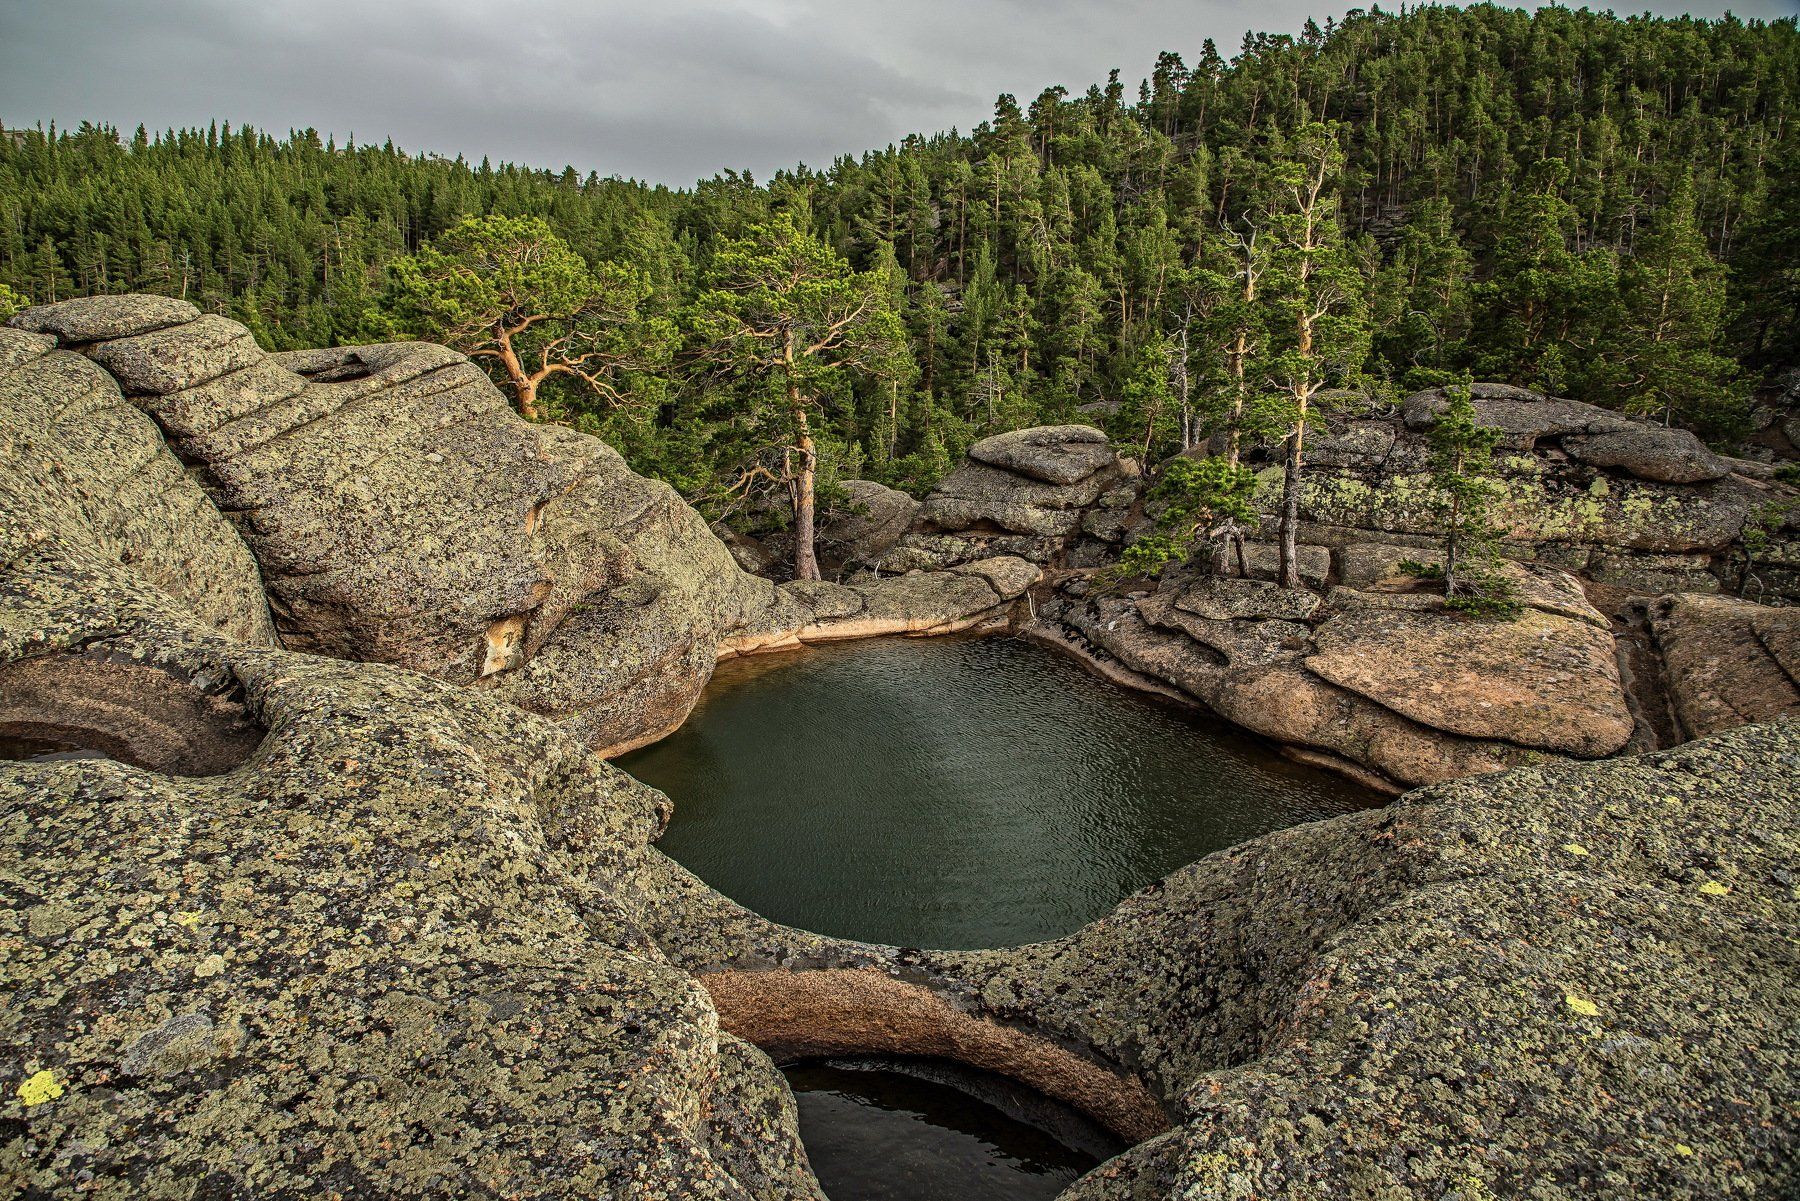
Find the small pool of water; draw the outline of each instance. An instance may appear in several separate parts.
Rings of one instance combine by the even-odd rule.
[[[851,1059],[803,1063],[783,1068],[797,1099],[801,1132],[813,1169],[829,1198],[839,1201],[1047,1201],[1123,1147],[1113,1136],[1079,1113],[999,1077],[939,1061]]]
[[[106,752],[93,748],[38,738],[0,735],[0,759],[31,762],[46,762],[102,758],[109,758]]]
[[[676,734],[621,759],[620,766],[672,797],[675,814],[659,846],[714,887],[769,918],[825,934],[907,946],[974,948],[1013,945],[1065,934],[1106,913],[1126,896],[1191,861],[1267,831],[1376,804],[1384,798],[1330,774],[1295,764],[1229,727],[1108,684],[1056,652],[1013,638],[904,639],[896,637],[722,663],[700,706]]]

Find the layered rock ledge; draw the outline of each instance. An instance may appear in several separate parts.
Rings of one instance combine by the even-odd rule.
[[[1742,726],[1652,756],[1538,765],[1439,784],[1379,809],[1268,835],[1180,870],[1069,937],[1018,949],[957,953],[853,944],[780,927],[732,904],[655,850],[669,802],[603,762],[604,719],[549,721],[514,704],[529,688],[480,687],[498,601],[565,613],[538,639],[530,616],[513,642],[535,663],[592,604],[597,667],[576,715],[619,709],[638,732],[679,708],[688,657],[817,637],[985,620],[1038,569],[985,555],[949,571],[842,588],[683,580],[728,560],[698,518],[593,443],[492,412],[446,440],[347,446],[338,464],[305,431],[357,417],[344,387],[372,363],[442,361],[444,389],[381,385],[386,426],[422,431],[480,387],[430,347],[343,351],[271,364],[228,327],[171,302],[132,297],[33,311],[0,342],[0,734],[89,746],[99,758],[0,762],[0,989],[0,1180],[9,1196],[817,1198],[787,1090],[769,1057],[842,1051],[943,1055],[1005,1072],[1084,1107],[1135,1144],[1065,1195],[1111,1201],[1185,1197],[1782,1197],[1800,1187],[1799,1025],[1800,721]],[[416,549],[435,469],[469,473],[542,454],[532,488],[456,509],[517,581],[471,577],[474,602],[458,603],[454,538]],[[294,479],[174,428],[179,393],[199,429],[227,403],[196,391],[252,371],[318,406],[256,426],[295,443]],[[1201,587],[1143,597],[1172,629],[1324,629],[1363,601]],[[1507,704],[1548,731],[1559,723],[1550,681],[1520,681]],[[1752,613],[1734,615],[1775,668],[1790,672],[1790,632]],[[433,670],[316,653],[416,645],[443,650]],[[677,628],[738,587],[768,603],[717,627]],[[1547,585],[1532,603],[1539,615],[1598,630],[1573,598]],[[1747,709],[1720,684],[1684,721],[1725,723]],[[1333,642],[1291,648],[1247,632],[1236,654],[1331,656]],[[1684,642],[1682,603],[1652,618],[1667,649]],[[1384,684],[1339,664],[1343,695],[1365,697]],[[1593,721],[1557,734],[1583,751],[1611,733]],[[309,592],[297,547],[331,578]]]

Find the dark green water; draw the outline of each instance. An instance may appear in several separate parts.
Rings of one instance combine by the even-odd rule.
[[[1104,1159],[1123,1149],[1118,1140],[1080,1114],[999,1077],[936,1061],[833,1060],[784,1068],[796,1096],[801,1132],[816,1176],[832,1201],[1048,1201]]]
[[[822,933],[899,945],[962,948],[1014,945],[1070,932],[1181,865],[1266,831],[1379,803],[1381,798],[1327,773],[1299,766],[1227,728],[1112,686],[1052,651],[1013,638],[908,640],[898,637],[723,663],[700,706],[677,734],[622,759],[619,765],[672,797],[675,815],[659,846],[710,884],[767,917]]]

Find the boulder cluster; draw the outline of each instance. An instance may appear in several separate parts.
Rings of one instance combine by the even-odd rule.
[[[1335,557],[1321,593],[1284,593],[1258,581],[1189,579],[1134,597],[1097,595],[1077,561],[1139,518],[1134,469],[1086,431],[1008,434],[904,522],[869,511],[869,539],[940,554],[911,573],[778,586],[744,573],[698,515],[594,439],[520,420],[461,356],[419,343],[267,356],[238,325],[162,298],[113,296],[29,310],[0,332],[0,832],[0,1194],[38,1197],[819,1198],[775,1057],[868,1052],[944,1056],[1005,1073],[1086,1109],[1133,1144],[1067,1194],[1085,1201],[1188,1197],[1777,1197],[1798,1187],[1800,721],[1762,723],[1793,684],[1795,631],[1784,610],[1689,594],[1648,605],[1644,638],[1696,681],[1672,706],[1685,746],[1601,762],[1641,724],[1592,680],[1621,682],[1603,616],[1563,574],[1519,567],[1528,616],[1498,642],[1402,590],[1344,584]],[[718,657],[826,639],[1019,623],[1031,592],[1049,637],[1076,637],[1103,668],[1252,717],[1301,696],[1324,716],[1286,719],[1346,766],[1397,780],[1461,774],[1378,809],[1265,836],[1183,869],[1065,939],[975,953],[872,946],[783,928],[733,904],[655,849],[670,803],[604,761],[681,720]],[[1512,761],[1513,737],[1533,739],[1538,765],[1468,776]],[[992,471],[1025,483],[1009,500]]]
[[[880,495],[886,535],[879,546],[853,545],[846,568],[942,568],[1001,551],[1041,565],[1050,578],[1036,593],[1028,635],[1078,656],[1111,679],[1209,709],[1284,746],[1290,753],[1391,791],[1560,756],[1592,759],[1671,744],[1730,725],[1800,713],[1793,670],[1757,629],[1787,629],[1789,610],[1726,597],[1735,590],[1779,604],[1800,599],[1800,500],[1769,465],[1717,456],[1688,432],[1644,424],[1589,405],[1497,384],[1472,386],[1479,422],[1500,429],[1497,519],[1506,530],[1504,571],[1524,612],[1515,622],[1465,620],[1401,569],[1406,560],[1434,560],[1440,547],[1426,433],[1448,399],[1441,388],[1416,393],[1391,412],[1345,397],[1331,423],[1312,437],[1297,553],[1305,590],[1276,588],[1277,549],[1272,540],[1280,468],[1263,470],[1258,499],[1265,518],[1244,547],[1245,578],[1178,569],[1150,588],[1095,576],[1154,523],[1147,474],[1088,426],[1042,427],[984,438],[895,534],[903,508]],[[1742,632],[1737,652],[1722,646],[1726,627]],[[1701,712],[1724,704],[1725,722]]]

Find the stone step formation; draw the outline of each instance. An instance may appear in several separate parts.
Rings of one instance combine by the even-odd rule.
[[[1442,615],[1349,572],[1354,544],[1308,538],[1326,554],[1318,595],[1196,580],[1130,598],[1083,593],[1084,572],[1139,519],[1137,470],[1081,429],[1002,435],[920,507],[894,506],[840,546],[885,568],[841,583],[777,585],[744,572],[695,512],[595,439],[518,420],[482,374],[449,350],[415,343],[266,356],[238,325],[162,298],[111,296],[29,310],[0,332],[0,734],[100,749],[102,757],[0,763],[7,866],[1,875],[0,1180],[23,1196],[818,1197],[773,1055],[938,1055],[1009,1075],[1088,1111],[1133,1145],[1069,1190],[1070,1198],[1396,1196],[1780,1197],[1796,1188],[1800,753],[1789,611],[1691,594],[1652,601],[1644,625],[1666,658],[1681,747],[1605,760],[1634,736],[1606,619],[1545,553],[1520,570],[1530,612],[1514,632],[1463,647]],[[955,953],[865,945],[783,928],[729,902],[655,849],[669,802],[604,762],[682,720],[718,657],[825,639],[1033,623],[1124,678],[1192,698],[1347,768],[1419,788],[1385,808],[1268,835],[1183,869],[1072,936],[1024,948]],[[1700,490],[1634,527],[1701,531],[1607,542],[1597,524],[1534,546],[1579,550],[1590,573],[1616,554],[1720,554],[1737,492],[1777,486],[1740,469],[1688,483],[1620,474],[1707,475],[1719,465],[1699,453],[1557,418],[1559,450],[1630,500],[1643,488]],[[1448,652],[1471,666],[1446,676],[1430,660]]]

